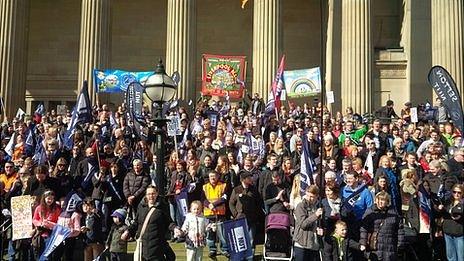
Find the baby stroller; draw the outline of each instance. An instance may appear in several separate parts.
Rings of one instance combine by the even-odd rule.
[[[291,219],[289,213],[271,213],[266,217],[265,232],[265,243],[263,247],[264,260],[286,260],[290,261],[293,255],[292,240],[290,229],[290,221]]]

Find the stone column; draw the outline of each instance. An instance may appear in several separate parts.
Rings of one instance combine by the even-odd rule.
[[[195,26],[196,22],[196,0],[168,0],[167,17],[167,33],[166,56],[166,72],[170,75],[176,71],[180,73],[181,80],[180,80],[177,94],[177,98],[186,103],[191,99],[195,101],[195,94],[196,90],[195,81],[195,57],[196,51],[195,47],[196,37],[196,30]],[[153,58],[155,62],[156,57]]]
[[[82,0],[81,15],[81,23],[80,42],[79,57],[78,80],[78,93],[82,87],[83,81],[87,80],[89,84],[89,95],[92,104],[96,103],[97,97],[94,86],[93,71],[94,68],[103,69],[109,65],[110,45],[110,4],[111,0]]]
[[[5,115],[11,120],[20,106],[25,111],[25,91],[27,67],[27,49],[29,10],[29,0],[0,0],[0,95],[2,96],[5,108]]]
[[[415,106],[420,103],[424,103],[432,100],[432,88],[427,88],[428,84],[427,79],[428,72],[432,66],[431,10],[431,1],[415,0],[403,0],[403,5],[404,9],[400,45],[403,49],[408,61],[406,70],[407,76],[408,88],[404,90],[405,95],[403,101],[410,101]],[[402,106],[398,101],[397,106]]]
[[[334,91],[335,104],[327,104],[331,109],[333,111],[340,111],[341,109],[341,29],[342,25],[341,20],[341,0],[329,0],[328,3],[327,35],[326,46],[326,66],[325,71],[326,91]]]
[[[349,106],[353,107],[354,111],[360,113],[371,112],[372,100],[372,68],[373,62],[372,53],[373,51],[371,37],[371,26],[372,0],[342,0],[342,78],[341,82],[342,96],[342,106],[343,110]]]
[[[464,35],[463,18],[464,14],[463,12],[464,4],[462,0],[432,0],[432,23],[432,61],[433,65],[440,65],[447,69],[455,81],[461,96],[461,102],[464,103],[464,56],[463,39]]]
[[[254,0],[253,21],[253,78],[252,93],[258,93],[266,101],[276,72],[279,65],[282,44],[281,17],[281,0]]]

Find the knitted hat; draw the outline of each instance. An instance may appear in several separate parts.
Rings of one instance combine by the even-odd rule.
[[[121,208],[117,209],[113,212],[111,216],[113,217],[117,217],[122,221],[124,221],[126,219],[127,211],[125,209]]]

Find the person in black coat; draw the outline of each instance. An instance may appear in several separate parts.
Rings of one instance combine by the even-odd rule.
[[[86,158],[78,163],[77,168],[74,179],[75,186],[84,193],[86,197],[90,197],[93,191],[92,177],[99,171],[99,165],[93,148],[88,148],[85,150]]]
[[[150,185],[146,190],[146,197],[140,202],[134,223],[129,226],[128,230],[123,233],[121,237],[124,241],[131,237],[141,238],[142,242],[142,260],[159,261],[172,261],[176,259],[175,254],[169,245],[166,239],[166,235],[169,230],[175,230],[175,225],[172,221],[169,214],[164,211],[161,203],[157,201],[158,197],[158,189],[155,187]],[[148,214],[153,207],[154,210],[150,217],[143,235],[141,235],[141,231]]]
[[[347,224],[342,221],[337,221],[335,225],[335,231],[332,235],[328,235],[324,237],[324,254],[323,261],[351,261],[355,260],[353,253],[353,249],[358,250],[364,251],[365,247],[360,245],[359,243],[354,240],[347,237]]]
[[[394,110],[394,103],[392,100],[388,100],[385,106],[383,106],[374,112],[374,115],[382,120],[382,123],[388,124],[391,122],[391,118],[394,117],[395,118],[399,118],[399,117]]]
[[[40,165],[35,168],[34,173],[35,175],[30,177],[27,182],[26,188],[23,195],[28,195],[35,196],[38,201],[45,191],[50,190],[56,193],[60,191],[60,188],[58,180],[48,175],[48,169],[45,165]]]
[[[281,176],[278,171],[272,172],[272,182],[266,187],[265,192],[265,200],[264,202],[268,209],[269,209],[269,213],[280,212],[288,212],[290,207],[289,202],[289,196],[290,190],[286,183],[282,182]]]
[[[460,149],[455,151],[454,155],[455,156],[447,161],[447,162],[449,169],[449,173],[454,175],[458,178],[461,183],[464,182],[464,148],[460,148]]]
[[[370,252],[370,260],[383,260],[387,261],[391,260],[393,261],[398,259],[398,248],[404,247],[404,232],[401,226],[400,218],[395,209],[390,207],[390,195],[386,192],[379,192],[375,198],[375,203],[373,207],[367,210],[364,214],[360,231],[361,232],[360,243],[363,248],[367,248]],[[377,242],[375,245],[371,244],[370,235],[374,234],[375,231],[377,234]]]
[[[253,184],[253,175],[249,172],[241,172],[240,178],[241,184],[233,189],[229,203],[229,207],[233,217],[237,219],[245,217],[249,228],[250,242],[253,248],[254,240],[256,236],[256,231],[257,225],[260,221],[264,219],[264,214],[261,207],[261,199],[259,194],[256,188]]]

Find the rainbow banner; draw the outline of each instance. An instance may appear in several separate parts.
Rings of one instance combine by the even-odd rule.
[[[316,66],[316,68],[287,71],[284,71],[284,80],[286,92],[288,98],[294,98],[310,96],[318,95],[321,91],[321,81],[320,68]]]
[[[246,73],[246,56],[228,56],[204,54],[202,61],[202,94],[205,95],[225,97],[227,93],[233,98],[242,98]]]

